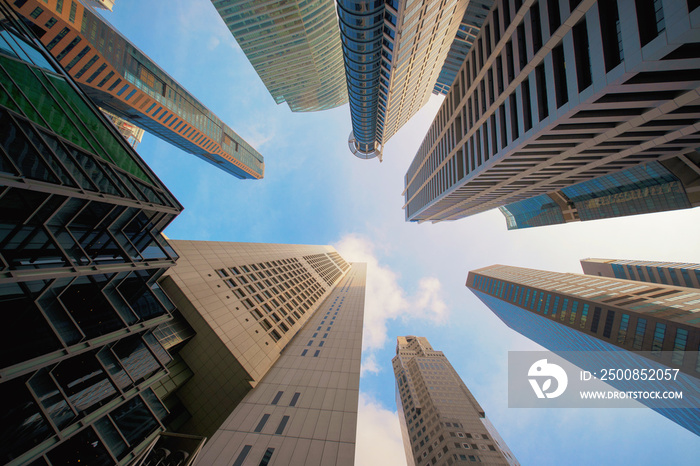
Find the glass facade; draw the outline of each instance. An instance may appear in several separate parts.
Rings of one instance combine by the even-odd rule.
[[[566,223],[560,208],[548,195],[544,194],[535,197],[500,207],[500,210],[506,218],[508,230],[547,225]]]
[[[0,463],[65,464],[67,460],[100,466],[129,462],[148,439],[163,428],[158,413],[165,410],[147,387],[165,374],[170,357],[150,332],[155,326],[170,319],[173,307],[156,282],[178,257],[160,233],[183,208],[94,105],[59,67],[53,67],[50,56],[38,48],[30,30],[5,5],[0,3],[0,305],[4,332],[0,349],[0,425],[4,438],[0,446]]]
[[[336,24],[336,18],[333,0],[291,1],[281,3],[275,0],[213,0],[213,4],[269,91],[276,103],[287,102],[292,112],[303,112],[325,110],[345,104],[348,98],[343,65],[340,36]]]
[[[495,1],[496,0],[471,0],[468,5],[458,31],[450,49],[433,90],[433,94],[447,94],[458,73],[480,30]]]
[[[375,156],[375,143],[382,140],[384,114],[389,83],[387,69],[391,70],[391,54],[383,51],[383,43],[386,42],[387,49],[393,52],[393,44],[384,40],[385,28],[385,1],[339,0],[338,5],[338,17],[345,61],[347,83],[355,148],[358,156],[362,158],[371,158]],[[384,96],[380,119],[380,88],[383,84]]]
[[[659,162],[651,162],[646,164],[602,176],[561,189],[559,193],[569,200],[569,204],[577,213],[579,219],[583,221],[690,208],[691,204],[681,181]],[[509,204],[499,208],[506,218],[508,230],[563,223],[565,220],[561,209],[546,193],[538,196]]]
[[[472,292],[507,325],[517,332],[549,350],[559,354],[582,369],[592,371],[598,370],[602,367],[628,367],[629,361],[633,359],[635,366],[657,369],[665,367],[646,358],[620,348],[602,340],[570,328],[555,321],[535,314],[503,300],[472,288]],[[668,407],[669,408],[651,408],[667,418],[694,433],[700,436],[700,408],[681,409]],[[645,381],[643,385],[636,380],[609,382],[612,386],[622,391],[649,390],[649,382]],[[679,371],[678,376],[677,388],[697,386],[697,379]],[[658,381],[656,387],[660,390],[670,390],[669,381]]]
[[[264,161],[262,156],[185,89],[119,33],[91,7],[73,1],[77,14],[73,21],[55,17],[56,12],[37,0],[15,3],[15,9],[32,21],[35,32],[51,52],[91,98],[107,111],[135,125],[239,178],[259,179],[264,176]],[[29,12],[34,4],[43,5],[47,12],[33,18]]]

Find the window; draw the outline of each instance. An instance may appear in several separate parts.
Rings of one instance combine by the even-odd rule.
[[[676,331],[676,336],[674,341],[674,345],[672,357],[672,363],[679,365],[683,363],[684,355],[687,343],[688,335],[688,331],[683,329],[678,328]]]
[[[276,406],[280,399],[283,394],[283,391],[278,391],[278,392],[275,396],[271,404]]]
[[[288,422],[290,416],[283,416],[275,432],[275,435],[281,435],[283,432]]]
[[[38,17],[43,11],[43,9],[39,7],[36,7],[30,14],[30,16],[34,19],[38,18]]]
[[[661,355],[662,348],[666,329],[666,325],[662,323],[657,323],[655,329],[652,344],[652,350],[651,348],[652,355]]]
[[[292,407],[296,406],[296,404],[300,396],[300,392],[296,392],[293,396],[291,401],[290,402],[289,406]]]
[[[647,323],[646,319],[638,318],[633,345],[633,349],[641,350],[643,344],[645,329],[646,331],[646,323]]]
[[[244,462],[252,447],[251,445],[245,445],[243,448],[235,461],[232,466],[241,466],[245,463]]]
[[[270,416],[269,414],[264,414],[258,424],[254,430],[254,432],[261,432]]]
[[[268,448],[265,453],[259,464],[259,466],[266,466],[268,465],[273,453],[274,453],[274,448]]]

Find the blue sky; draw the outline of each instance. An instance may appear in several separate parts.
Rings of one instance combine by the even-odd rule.
[[[419,334],[428,338],[435,349],[443,350],[522,465],[573,464],[696,464],[700,438],[648,409],[511,409],[507,408],[506,367],[508,350],[539,350],[538,346],[506,327],[464,285],[469,270],[497,263],[564,272],[580,272],[579,258],[600,257],[700,262],[700,242],[696,241],[700,217],[699,209],[507,232],[503,216],[495,210],[455,222],[416,225],[404,222],[402,190],[404,174],[442,100],[436,97],[385,145],[384,162],[356,160],[347,149],[350,122],[348,106],[324,112],[292,114],[286,104],[276,105],[208,0],[158,2],[120,0],[106,18],[165,70],[265,156],[266,174],[262,181],[240,181],[206,163],[147,134],[137,150],[186,208],[165,233],[175,239],[317,244],[332,244],[348,259],[369,263],[357,456],[357,465],[405,465],[398,427],[391,362],[397,335]]]

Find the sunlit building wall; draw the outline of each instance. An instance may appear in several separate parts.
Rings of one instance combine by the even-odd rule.
[[[426,464],[457,465],[477,462],[490,465],[520,465],[493,426],[488,420],[483,409],[468,389],[443,353],[433,349],[425,337],[407,336],[397,338],[396,356],[391,360],[396,380],[396,394],[398,413],[407,461],[409,465],[421,466]]]
[[[257,464],[302,466],[309,465],[354,465],[358,406],[366,273],[366,264],[352,262],[339,278],[333,279],[326,289],[328,293],[311,316],[307,314],[305,323],[300,323],[295,336],[282,347],[269,336],[265,339],[275,351],[276,360],[267,373],[247,395],[220,427],[203,449],[200,464],[227,464],[238,465]],[[259,323],[251,322],[251,327],[260,327]],[[325,269],[334,274],[334,266]],[[321,270],[326,268],[317,262]]]

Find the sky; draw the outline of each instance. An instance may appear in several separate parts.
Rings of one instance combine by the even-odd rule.
[[[333,245],[347,260],[368,263],[356,460],[357,466],[406,465],[399,428],[391,363],[398,335],[425,335],[435,349],[443,351],[522,465],[589,464],[683,465],[697,464],[700,438],[649,409],[525,409],[507,408],[507,352],[543,349],[507,327],[465,287],[468,271],[497,263],[552,271],[580,273],[579,259],[590,257],[700,262],[700,208],[631,217],[508,231],[504,217],[494,210],[453,222],[415,224],[404,221],[402,190],[405,173],[443,99],[433,95],[428,104],[384,146],[384,162],[359,160],[348,151],[347,140],[351,128],[348,105],[316,113],[292,113],[286,104],[276,105],[209,0],[138,1],[120,0],[105,18],[263,155],[266,167],[264,180],[240,180],[148,134],[136,149],[186,209],[164,232],[172,239]]]

